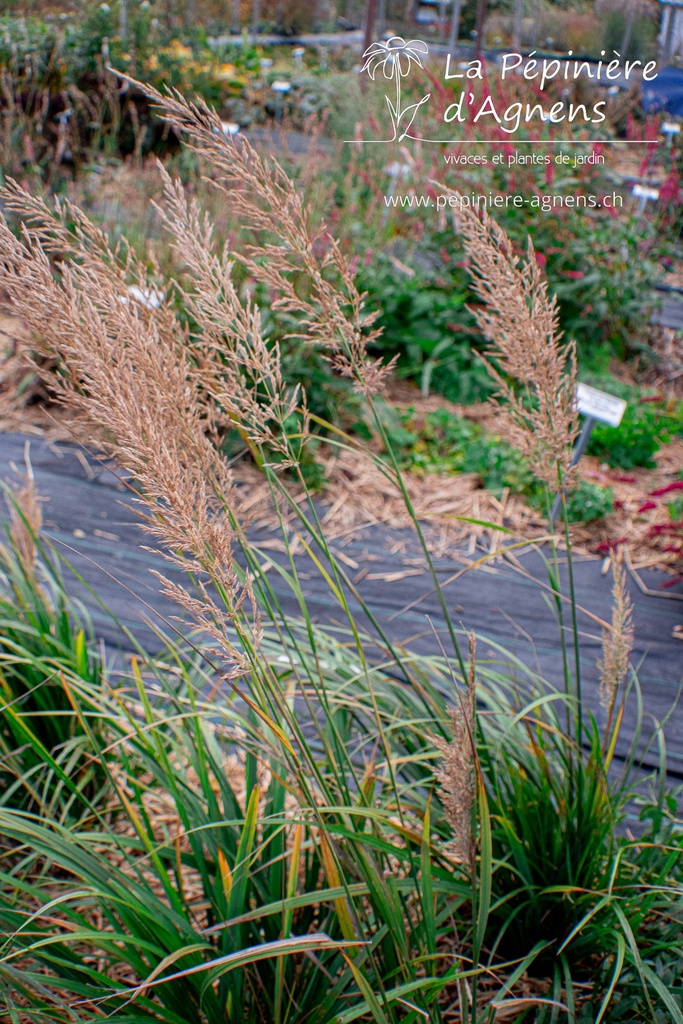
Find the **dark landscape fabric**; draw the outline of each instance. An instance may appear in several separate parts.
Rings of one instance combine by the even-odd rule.
[[[180,613],[178,607],[160,593],[152,568],[181,583],[182,574],[150,548],[154,542],[140,531],[131,493],[123,487],[112,469],[69,444],[54,444],[19,434],[4,434],[0,436],[0,479],[17,480],[10,465],[22,466],[26,442],[30,439],[30,456],[39,493],[48,499],[43,506],[45,530],[59,551],[122,624],[151,652],[159,649],[159,639],[144,621],[153,621],[170,636]],[[545,579],[541,558],[530,547],[517,553],[521,569],[499,559],[494,566],[468,573],[443,590],[455,626],[478,632],[480,658],[495,661],[501,657],[497,644],[560,688],[562,684],[562,663],[558,627],[539,582]],[[405,576],[399,586],[381,578],[402,569],[401,558],[415,559],[420,554],[413,532],[374,526],[358,534],[340,550],[360,565],[370,566],[372,578],[360,581],[359,589],[389,636],[421,653],[437,653],[433,627],[439,632],[444,648],[448,649],[448,635],[429,573]],[[683,677],[683,642],[672,637],[673,627],[683,621],[683,584],[661,591],[661,584],[670,578],[652,570],[640,573],[644,585],[658,597],[642,593],[632,579],[629,588],[634,604],[635,644],[632,661],[638,668],[646,713],[662,721],[677,701]],[[603,574],[602,558],[576,556],[575,573],[578,606],[604,619],[611,616],[611,573]],[[587,616],[580,618],[584,697],[600,719],[597,663],[601,653],[600,632],[595,622]],[[98,635],[106,640],[111,652],[125,657],[132,643],[80,582],[67,576],[68,589],[86,603]],[[299,560],[309,607],[320,626],[339,624],[343,616],[312,563]],[[672,773],[683,775],[683,703],[679,703],[666,728],[668,758]],[[435,562],[442,583],[463,568],[463,550]],[[285,611],[296,617],[299,606],[274,573],[272,580]],[[618,750],[623,754],[629,746],[633,716],[628,714]],[[361,628],[369,628],[356,604],[349,599]],[[390,554],[398,540],[404,545],[404,556]],[[274,535],[262,530],[252,540],[267,540]],[[658,756],[654,747],[646,762],[656,766]],[[269,550],[268,557],[285,559]],[[0,502],[0,515],[8,516]]]

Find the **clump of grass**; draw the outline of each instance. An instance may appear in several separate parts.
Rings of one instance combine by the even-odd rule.
[[[72,832],[53,819],[9,809],[1,814],[7,869],[0,910],[10,940],[0,963],[12,1014],[17,990],[37,1015],[88,1021],[111,1008],[120,1021],[223,1022],[240,1013],[246,1022],[447,1020],[490,1021],[498,1010],[519,1012],[514,989],[526,971],[541,974],[551,986],[523,1003],[539,1023],[576,1010],[586,971],[595,979],[588,1012],[598,1024],[636,978],[637,1004],[682,1018],[652,963],[675,947],[678,854],[672,812],[661,793],[651,804],[652,883],[638,888],[638,843],[621,843],[614,830],[632,793],[629,754],[623,783],[615,790],[607,778],[621,723],[618,711],[605,742],[582,699],[576,600],[568,594],[575,659],[564,653],[565,690],[557,694],[517,664],[527,686],[465,656],[374,395],[388,370],[365,352],[374,330],[341,251],[325,230],[310,225],[300,195],[279,166],[224,136],[215,113],[148,89],[162,116],[209,162],[216,186],[255,233],[253,247],[235,254],[216,244],[209,220],[167,175],[163,217],[187,275],[182,285],[163,278],[122,244],[115,249],[75,206],[59,203],[54,211],[10,183],[1,197],[25,223],[22,241],[0,224],[5,291],[60,366],[59,393],[135,477],[143,528],[164,543],[168,559],[188,573],[186,586],[164,579],[164,587],[194,618],[206,656],[201,672],[173,653],[181,679],[170,686],[161,666],[146,664],[162,687],[163,699],[152,699],[138,663],[120,687],[103,686],[96,711],[116,735],[105,744],[89,730],[89,753],[106,771],[113,805],[87,830]],[[449,646],[422,660],[391,641],[332,550],[309,490],[304,504],[295,503],[280,478],[283,465],[296,473],[309,436],[305,395],[286,383],[277,345],[268,344],[257,306],[239,295],[230,275],[235,258],[271,290],[274,305],[301,318],[301,332],[368,401],[383,455],[338,432],[333,440],[372,460],[406,502],[436,588]],[[520,264],[499,227],[471,216],[464,231],[501,398],[524,454],[542,464],[548,489],[571,485],[569,459],[576,428],[573,349],[559,345],[556,313],[531,250]],[[269,482],[273,509],[292,516],[281,528],[286,560],[272,568],[299,606],[300,619],[285,614],[220,447],[226,430],[237,430]],[[296,539],[327,583],[342,624],[335,633],[314,623],[293,548]],[[557,543],[553,534],[548,583],[565,638]],[[144,302],[150,288],[179,293],[191,318],[179,320],[171,301]],[[462,717],[451,718],[445,698],[462,689]],[[435,770],[444,751],[446,793],[439,803]],[[231,756],[243,763],[243,788],[230,771]],[[654,935],[652,914],[670,930]],[[450,813],[460,856],[442,810]],[[627,698],[621,682],[612,707]],[[370,632],[360,630],[356,600]]]
[[[6,494],[10,516],[6,542],[0,546],[0,773],[3,788],[0,804],[28,808],[59,819],[83,813],[103,782],[100,770],[86,752],[88,728],[75,709],[73,694],[80,691],[83,695],[98,688],[101,678],[101,659],[94,647],[91,628],[69,599],[54,561],[46,557],[40,541],[41,507],[29,462],[23,486]],[[91,728],[102,731],[96,723]]]

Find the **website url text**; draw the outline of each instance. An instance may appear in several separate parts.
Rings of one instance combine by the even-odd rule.
[[[486,209],[521,208],[526,206],[546,212],[560,208],[619,208],[623,206],[623,196],[614,192],[603,196],[591,195],[541,195],[525,196],[521,194],[501,195],[483,194],[457,195],[439,195],[434,197],[427,195],[384,195],[385,208],[425,208]]]

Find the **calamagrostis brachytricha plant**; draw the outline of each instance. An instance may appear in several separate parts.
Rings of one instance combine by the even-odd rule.
[[[487,368],[498,386],[498,395],[511,440],[530,461],[535,473],[552,490],[564,489],[571,481],[571,453],[577,432],[578,414],[575,407],[576,363],[574,343],[561,344],[556,297],[548,295],[547,283],[538,263],[530,238],[525,258],[517,255],[507,234],[484,210],[481,215],[467,206],[457,207],[457,225],[462,234],[474,291],[485,306],[474,310],[478,325],[489,342]]]
[[[162,217],[185,271],[183,282],[164,282],[167,296],[173,290],[187,315],[181,320],[168,300],[157,307],[145,300],[150,288],[146,266],[123,243],[113,249],[102,232],[73,204],[57,202],[53,211],[11,181],[3,193],[6,205],[23,223],[23,239],[18,242],[3,221],[0,227],[3,288],[32,330],[38,346],[59,360],[60,372],[56,385],[63,399],[86,416],[98,440],[118,456],[140,484],[146,529],[166,544],[170,561],[193,573],[201,594],[197,600],[176,584],[164,580],[167,589],[217,641],[235,676],[247,670],[242,648],[228,641],[229,627],[246,607],[252,609],[251,639],[258,645],[259,619],[250,576],[237,570],[232,549],[242,534],[238,497],[229,468],[218,449],[221,433],[235,427],[262,465],[275,450],[280,467],[295,462],[308,433],[304,394],[284,383],[278,346],[265,343],[258,308],[239,296],[232,280],[233,255],[215,242],[210,222],[162,169],[164,186]],[[276,162],[263,160],[245,140],[226,140],[217,115],[204,107],[150,91],[164,118],[210,161],[216,188],[224,192],[247,227],[271,236],[239,257],[254,277],[268,286],[275,307],[298,315],[305,338],[321,347],[338,371],[353,378],[358,389],[369,395],[382,384],[387,368],[365,356],[372,316],[366,316],[349,265],[324,228],[314,232],[309,225],[301,194]],[[202,581],[208,577],[222,596],[220,609]],[[297,409],[301,414],[294,441],[290,420]]]
[[[475,866],[475,844],[476,840],[473,814],[475,787],[476,740],[476,699],[475,662],[476,640],[474,634],[469,635],[469,670],[466,688],[459,694],[459,707],[450,710],[452,737],[450,743],[437,737],[436,746],[443,755],[443,760],[436,774],[440,786],[439,795],[449,824],[453,832],[453,848],[455,855],[473,871]]]
[[[611,626],[603,631],[602,640],[602,657],[598,664],[600,676],[600,702],[607,711],[607,723],[606,733],[609,733],[619,689],[628,672],[630,655],[633,648],[635,633],[632,618],[633,606],[626,584],[626,576],[621,559],[612,563],[613,582],[612,593],[612,619]]]
[[[94,902],[125,935],[107,963],[130,950],[140,1001],[147,977],[158,995],[146,1008],[155,1020],[197,1020],[197,1006],[219,1024],[248,1002],[252,1020],[284,1022],[300,1018],[299,963],[285,975],[284,956],[300,886],[299,855],[313,868],[305,880],[307,905],[324,904],[330,971],[313,995],[323,989],[329,1007],[317,1019],[337,1019],[341,1014],[395,1021],[406,1015],[443,1019],[436,999],[448,979],[472,984],[470,1021],[477,1020],[476,979],[463,978],[458,965],[442,969],[440,944],[460,906],[472,908],[464,939],[476,975],[486,937],[492,893],[492,826],[500,831],[511,801],[501,785],[501,814],[491,823],[485,786],[503,774],[474,764],[481,841],[477,868],[465,882],[433,835],[427,803],[434,747],[422,742],[428,731],[446,722],[440,698],[404,657],[398,682],[367,663],[367,648],[345,596],[352,586],[328,548],[312,501],[297,521],[353,632],[353,659],[346,660],[332,700],[326,651],[335,647],[311,621],[294,557],[283,572],[302,609],[303,624],[284,615],[245,534],[239,494],[219,447],[222,430],[237,428],[283,501],[268,450],[293,463],[306,436],[305,398],[284,384],[277,347],[265,342],[257,309],[238,295],[229,272],[234,257],[268,288],[274,305],[299,317],[301,333],[370,396],[387,370],[365,356],[372,327],[336,242],[308,225],[302,197],[277,165],[261,159],[246,143],[225,139],[219,119],[205,108],[150,93],[168,122],[186,134],[215,171],[215,183],[260,240],[244,255],[217,246],[209,223],[167,176],[163,216],[186,272],[180,283],[153,281],[182,305],[146,303],[147,267],[123,247],[117,249],[72,205],[57,206],[56,214],[12,184],[2,193],[6,204],[25,221],[23,242],[0,224],[3,288],[60,368],[61,395],[85,415],[96,434],[136,477],[147,529],[166,544],[171,560],[191,572],[200,592],[193,597],[176,584],[166,585],[222,650],[229,677],[248,675],[244,688],[248,805],[242,810],[234,793],[219,807],[210,781],[223,778],[219,756],[207,770],[206,753],[213,757],[210,731],[192,723],[187,742],[203,775],[205,806],[183,820],[191,850],[163,845],[137,812],[129,816],[164,888],[152,921],[143,884],[122,920],[108,886],[101,885],[99,851],[80,860]],[[519,266],[499,228],[473,219],[466,226],[470,258],[486,310],[480,316],[517,435],[550,486],[566,485],[576,419],[573,406],[574,353],[559,346],[554,308],[531,257]],[[226,967],[216,955],[242,952],[246,924],[258,958],[263,954],[262,906],[266,905],[280,959],[276,966],[220,986],[185,987],[207,969]],[[471,821],[475,678],[471,674],[461,721],[470,730],[451,778],[458,838],[475,836]],[[533,918],[539,888],[545,889],[547,820],[554,832],[565,789],[558,785],[561,801],[537,800],[541,826],[532,837],[541,854],[541,879],[514,877]],[[72,838],[61,833],[58,852],[52,828],[9,815],[5,831],[19,842],[39,832],[43,851],[73,873]],[[526,713],[507,776],[513,796],[520,779],[546,778],[538,744],[525,743]],[[136,677],[143,736],[159,728],[148,750],[150,770],[163,759],[169,723],[150,703],[142,678]],[[201,873],[212,916],[210,928],[197,930],[183,893],[182,860]],[[165,775],[182,808],[195,798],[182,761]],[[269,761],[273,795],[262,817],[256,768],[258,758]],[[90,967],[78,990],[88,997],[110,987],[111,977]],[[579,747],[571,739],[558,773],[572,791]],[[49,966],[73,984],[73,957],[66,935],[64,959],[53,957]],[[251,857],[260,825],[272,886]],[[538,947],[515,952],[514,968],[520,975],[538,954]],[[227,814],[238,827],[229,863],[223,845]],[[529,801],[519,787],[519,827],[529,820]],[[587,887],[587,922],[593,921],[594,875]],[[565,849],[560,850],[558,887],[567,883]],[[124,982],[113,991],[120,1007],[132,992]],[[285,831],[296,819],[290,866]],[[21,933],[38,959],[45,944]],[[183,723],[189,706],[182,694],[174,704]],[[341,938],[355,952],[346,959],[334,948]],[[593,792],[601,799],[604,780],[601,765]],[[135,865],[142,850],[136,838],[128,856]],[[510,702],[505,701],[502,733],[507,737]],[[520,391],[509,388],[502,374],[520,379]],[[507,915],[509,890],[494,905]],[[526,843],[517,842],[520,863],[529,858]],[[260,622],[268,613],[274,626],[269,637]],[[389,664],[395,649],[381,636]],[[299,421],[292,439],[290,421],[296,411]],[[240,547],[248,569],[234,556]]]
[[[241,950],[242,925],[229,921],[251,907],[245,894],[258,892],[261,904],[293,896],[302,883],[316,900],[323,884],[333,889],[332,911],[317,923],[335,933],[324,940],[336,959],[324,982],[332,1006],[376,999],[384,984],[410,984],[411,999],[421,998],[422,951],[432,948],[435,931],[421,923],[435,913],[427,874],[424,899],[416,890],[415,852],[397,832],[396,819],[420,840],[421,825],[409,787],[397,781],[397,756],[390,746],[364,641],[356,628],[357,660],[351,672],[361,675],[374,731],[371,746],[378,770],[364,779],[359,762],[366,753],[364,732],[355,733],[356,712],[325,717],[329,666],[316,627],[303,607],[305,638],[283,613],[246,532],[239,493],[219,446],[224,430],[239,429],[272,484],[273,494],[287,500],[268,461],[270,449],[294,463],[307,429],[303,396],[283,383],[278,347],[265,342],[257,309],[238,295],[231,279],[231,253],[216,244],[210,225],[169,178],[165,177],[164,219],[185,268],[182,282],[148,280],[147,267],[123,245],[115,249],[81,211],[66,202],[52,210],[11,183],[3,194],[8,208],[24,222],[21,242],[0,222],[0,252],[4,292],[32,329],[36,344],[57,359],[61,397],[83,415],[97,443],[116,455],[137,481],[145,529],[164,543],[170,560],[191,574],[198,593],[166,580],[166,587],[220,648],[226,678],[246,677],[240,691],[252,731],[246,755],[247,792],[257,755],[269,763],[278,797],[262,808],[257,787],[251,787],[242,835],[226,872],[210,851],[226,816],[239,819],[241,808],[232,801],[220,815],[212,805],[206,835],[184,816],[193,866],[205,879],[206,889],[228,889],[215,912],[216,940],[182,924],[179,937],[155,931],[153,953],[138,919],[121,924],[135,952],[142,934],[146,958],[134,966],[138,980],[178,962],[179,950],[208,968],[219,951]],[[168,118],[190,136],[217,173],[217,185],[233,200],[247,225],[276,237],[242,257],[254,276],[269,286],[273,300],[301,318],[303,332],[367,395],[380,385],[386,370],[365,357],[367,322],[350,270],[333,241],[310,231],[297,189],[276,166],[267,164],[245,143],[226,140],[214,115],[175,99],[156,97]],[[233,1019],[233,1011],[249,1002],[250,1019],[285,1021],[299,1016],[298,964],[289,973],[264,967],[252,997],[243,978],[217,994],[212,1021]],[[298,859],[286,883],[286,829],[293,818],[306,831],[300,854],[312,872],[301,882]],[[267,838],[267,860],[275,865],[272,889],[252,863],[257,817]],[[191,998],[178,998],[165,977],[155,982],[179,1020],[197,1012]],[[282,943],[303,919],[288,912],[265,923]],[[174,888],[163,852],[160,875],[171,906],[184,905],[184,895]],[[422,909],[393,884],[390,868],[404,858],[401,870]],[[310,521],[302,512],[301,529],[327,554],[310,506]],[[151,286],[169,296],[173,288],[180,314],[169,299],[157,306],[145,300]],[[336,946],[352,945],[358,963],[346,968]],[[304,605],[297,569],[292,559],[289,579]],[[145,686],[139,679],[139,699],[148,714]],[[345,609],[346,597],[341,584],[334,594]],[[110,910],[107,893],[93,898]],[[103,982],[87,981],[88,995]],[[365,942],[380,927],[375,945]],[[204,760],[202,739],[194,750]],[[270,616],[270,637],[261,623]],[[380,995],[385,1007],[397,998]]]

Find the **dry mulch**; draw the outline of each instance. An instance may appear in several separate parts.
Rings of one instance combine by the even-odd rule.
[[[581,460],[581,477],[613,489],[614,513],[594,522],[572,527],[573,542],[582,552],[606,556],[619,544],[627,544],[629,562],[634,569],[655,568],[671,574],[681,574],[681,558],[671,549],[671,539],[656,533],[656,528],[669,520],[666,497],[658,499],[652,495],[676,480],[683,465],[683,439],[675,439],[660,450],[656,469],[639,468],[626,472],[609,468],[590,456]],[[518,536],[538,540],[547,535],[547,523],[518,496],[506,491],[499,500],[480,486],[476,474],[420,475],[405,475],[406,487],[418,518],[426,524],[430,546],[437,557],[465,541],[473,552],[478,545],[491,552],[503,545],[505,533],[467,520],[503,527]],[[342,540],[368,526],[383,524],[394,529],[411,528],[402,495],[365,456],[323,445],[318,455],[328,481],[321,499],[328,538]],[[49,397],[32,378],[31,366],[22,351],[26,336],[20,320],[0,315],[0,349],[6,353],[0,364],[0,431],[21,431],[56,441],[74,440],[66,411],[49,402]],[[492,404],[458,406],[437,395],[424,396],[412,383],[391,379],[384,395],[387,403],[404,410],[411,406],[417,418],[443,408],[476,421],[494,433],[502,433],[497,412]],[[276,529],[277,519],[260,511],[271,507],[270,490],[254,465],[244,462],[235,465],[236,480],[245,483],[243,513],[254,516],[257,525]],[[303,503],[306,496],[291,487],[296,500]]]

